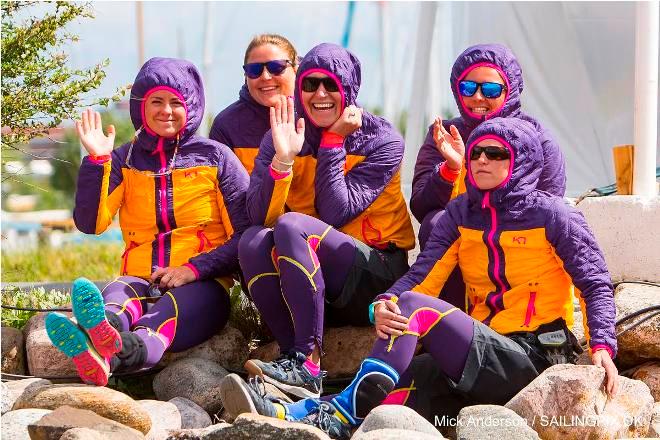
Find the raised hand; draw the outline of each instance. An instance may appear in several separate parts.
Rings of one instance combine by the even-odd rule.
[[[75,123],[77,131],[83,146],[90,155],[99,156],[109,155],[113,150],[115,135],[115,127],[110,124],[107,128],[108,136],[104,135],[102,127],[102,123],[100,113],[88,108],[82,112],[81,119]]]
[[[460,170],[463,164],[465,153],[465,146],[461,136],[457,128],[453,125],[450,126],[450,133],[443,127],[441,117],[436,117],[433,128],[433,137],[438,150],[446,160],[447,166],[454,170]]]
[[[344,110],[340,116],[328,130],[329,131],[340,135],[344,138],[361,128],[362,122],[363,109],[353,105],[349,105]]]
[[[304,119],[300,118],[295,125],[295,120],[293,98],[282,96],[275,106],[270,108],[270,122],[275,152],[275,156],[273,162],[273,167],[279,170],[284,171],[288,170],[293,162],[294,158],[300,153],[304,142]]]

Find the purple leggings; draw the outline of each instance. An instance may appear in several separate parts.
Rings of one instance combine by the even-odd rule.
[[[148,353],[146,361],[142,368],[150,368],[157,365],[166,349],[175,352],[184,350],[203,342],[222,329],[228,320],[230,307],[229,296],[226,290],[215,280],[196,281],[167,291],[154,303],[148,303],[146,294],[149,283],[143,279],[130,276],[122,276],[109,283],[102,291],[106,311],[115,313],[121,321],[121,331],[131,331],[144,341]]]
[[[355,259],[356,249],[353,238],[335,229],[331,226],[313,217],[298,213],[286,213],[278,219],[273,229],[256,226],[250,228],[243,233],[239,245],[239,259],[249,292],[262,317],[278,342],[282,353],[294,349],[308,356],[317,344],[321,348],[324,324],[325,300],[331,301],[341,295],[344,283]]]

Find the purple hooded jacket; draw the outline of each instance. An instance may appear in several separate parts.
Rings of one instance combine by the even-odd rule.
[[[380,229],[379,236],[385,240],[389,236],[400,248],[411,248],[414,244],[410,222],[400,189],[399,172],[404,150],[404,141],[388,121],[364,111],[362,119],[362,127],[344,139],[343,145],[322,145],[322,129],[316,126],[305,112],[300,95],[300,83],[306,75],[319,70],[334,78],[339,83],[343,101],[342,110],[349,105],[355,105],[361,81],[361,68],[359,60],[352,53],[337,45],[325,43],[313,48],[305,55],[297,71],[295,96],[295,111],[305,119],[305,140],[302,150],[296,158],[293,173],[294,181],[286,199],[286,209],[313,215],[336,228],[348,227],[343,231],[368,243],[368,239],[354,234],[349,224],[369,208],[374,218],[375,228]],[[248,214],[252,224],[265,224],[272,200],[277,197],[274,178],[270,170],[270,164],[274,155],[272,136],[269,131],[263,138],[251,177],[247,198]]]
[[[449,120],[443,120],[443,126],[448,130],[452,124],[458,129],[464,141],[469,137],[471,133],[483,120],[498,117],[510,118],[515,117],[531,123],[534,127],[542,147],[543,167],[539,180],[538,189],[560,197],[564,196],[566,186],[565,163],[561,150],[549,131],[542,126],[537,120],[521,111],[521,95],[523,88],[522,69],[511,50],[501,44],[480,44],[468,48],[458,56],[453,66],[450,81],[450,86],[460,112],[462,116]],[[444,159],[437,149],[433,137],[433,126],[431,124],[424,142],[418,153],[415,167],[410,208],[420,223],[429,212],[444,208],[451,196],[455,184],[440,177],[438,170]],[[507,85],[507,95],[503,107],[495,114],[479,116],[468,111],[463,105],[458,89],[458,83],[463,76],[477,65],[489,65],[499,70]]]
[[[132,86],[130,112],[133,125],[140,131],[134,142],[128,165],[129,143],[113,150],[109,160],[95,161],[88,156],[83,159],[79,172],[73,220],[80,231],[90,234],[100,234],[108,227],[117,211],[126,247],[122,274],[146,277],[154,267],[187,264],[200,279],[232,275],[239,270],[237,247],[242,232],[249,226],[245,209],[245,195],[249,181],[247,173],[233,153],[224,145],[195,135],[204,113],[204,95],[201,77],[193,64],[182,59],[152,58],[143,65]],[[183,102],[186,112],[186,122],[179,135],[179,145],[172,172],[164,175],[154,176],[148,174],[170,169],[175,151],[176,138],[162,138],[146,127],[143,120],[145,97],[150,93],[162,89],[172,92]]]
[[[470,173],[470,160],[467,164],[467,192],[449,202],[432,232],[426,247],[410,270],[378,299],[386,299],[410,290],[437,296],[449,274],[456,265],[460,266],[466,285],[466,298],[469,314],[503,334],[518,331],[533,331],[540,325],[561,317],[572,323],[572,284],[579,290],[591,349],[604,346],[614,356],[618,347],[614,329],[615,311],[612,285],[603,255],[582,214],[566,204],[561,198],[536,189],[542,172],[543,158],[536,127],[518,118],[497,118],[479,125],[468,138],[466,156],[475,145],[487,138],[498,140],[512,152],[512,162],[508,179],[492,190],[479,190]]]
[[[257,103],[249,92],[247,85],[243,85],[239,93],[239,99],[220,112],[215,118],[209,134],[209,138],[229,146],[239,158],[246,169],[251,172],[254,165],[254,159],[257,153],[264,134],[270,129],[269,108]]]

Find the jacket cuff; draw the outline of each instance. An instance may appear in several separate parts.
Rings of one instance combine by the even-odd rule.
[[[461,170],[454,170],[449,167],[444,161],[440,166],[438,171],[441,178],[448,182],[453,183],[457,180],[460,174]]]
[[[345,138],[339,134],[328,131],[323,131],[320,143],[320,148],[338,148],[343,146],[344,140]]]
[[[198,270],[192,263],[189,262],[182,265],[189,268],[193,271],[194,275],[195,273],[196,280],[199,280],[200,276],[200,274]]]
[[[292,173],[292,169],[286,172],[281,172],[275,169],[270,164],[269,168],[271,177],[275,180],[279,180],[287,177]]]
[[[592,354],[597,351],[600,350],[606,350],[609,354],[612,359],[614,358],[614,354],[612,349],[608,346],[604,344],[598,344],[591,347],[591,350]]]
[[[98,156],[90,154],[88,157],[89,157],[90,162],[97,164],[101,164],[106,162],[110,160],[111,159],[111,155],[102,155]]]

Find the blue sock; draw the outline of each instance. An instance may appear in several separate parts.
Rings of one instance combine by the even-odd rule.
[[[332,399],[331,403],[335,406],[339,413],[352,425],[358,425],[370,411],[384,400],[399,380],[399,373],[385,362],[381,360],[373,358],[366,358],[362,363],[359,370],[350,385]]]
[[[320,405],[320,399],[308,398],[291,404],[285,404],[286,415],[286,419],[290,421],[297,421],[307,416],[309,412],[316,408]]]

